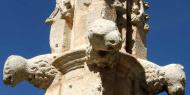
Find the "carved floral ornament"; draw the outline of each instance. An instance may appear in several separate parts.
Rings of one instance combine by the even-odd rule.
[[[164,66],[159,66],[156,64],[146,60],[146,54],[147,50],[146,45],[146,34],[149,29],[147,22],[149,17],[144,11],[149,8],[148,3],[143,0],[57,0],[56,3],[55,9],[45,23],[51,24],[50,40],[51,53],[37,56],[33,58],[29,59],[16,55],[9,56],[5,64],[3,74],[3,79],[5,84],[15,86],[21,81],[26,80],[35,86],[42,89],[46,90],[46,95],[155,95],[165,90],[170,95],[185,95],[185,74],[183,66],[176,64],[172,64]]]

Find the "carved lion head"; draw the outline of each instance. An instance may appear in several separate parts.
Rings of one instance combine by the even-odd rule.
[[[25,75],[25,67],[27,60],[24,58],[20,56],[13,55],[9,57],[8,58],[5,64],[3,72],[3,79],[4,83],[8,85],[15,86],[21,81],[24,79]]]
[[[118,51],[121,47],[122,42],[121,37],[121,35],[115,23],[112,21],[104,19],[99,19],[97,20],[91,24],[88,30],[88,36],[91,47],[95,50],[100,51]]]
[[[185,79],[186,81],[185,72],[183,70],[183,66],[182,66],[178,64],[173,64],[165,66],[165,70],[168,72],[165,72],[165,76],[167,83],[167,90],[169,94],[170,95],[184,95],[185,93]]]
[[[89,51],[88,49],[89,57],[89,64],[95,64],[99,66],[100,67],[104,67],[106,66],[113,67],[115,62],[114,62],[117,55],[117,53],[121,48],[122,43],[121,36],[121,35],[115,23],[115,22],[109,20],[103,19],[99,19],[97,20],[91,24],[88,30],[88,35],[90,46]]]

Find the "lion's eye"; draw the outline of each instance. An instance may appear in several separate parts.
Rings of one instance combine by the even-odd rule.
[[[12,70],[7,70],[6,73],[11,74],[15,71]]]

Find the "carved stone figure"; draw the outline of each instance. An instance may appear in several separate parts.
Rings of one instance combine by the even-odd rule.
[[[4,71],[4,79],[5,84],[9,84],[10,85],[15,86],[20,82],[24,80],[26,80],[33,84],[35,86],[42,89],[46,90],[51,84],[56,76],[58,76],[60,73],[55,67],[51,65],[51,61],[53,61],[53,56],[49,54],[45,55],[38,56],[34,58],[28,60],[20,56],[13,55],[8,58],[5,64]]]
[[[92,57],[91,60],[85,59],[85,49],[83,50],[77,50],[74,52],[63,55],[58,59],[53,62],[53,65],[64,74],[61,79],[56,85],[51,85],[47,91],[46,95],[51,95],[53,91],[53,93],[58,93],[61,88],[62,95],[66,94],[73,95],[81,95],[85,94],[89,95],[117,95],[119,92],[119,95],[155,95],[163,91],[167,91],[169,95],[184,95],[184,91],[185,83],[184,85],[185,78],[185,74],[181,65],[177,64],[173,64],[162,67],[157,65],[154,63],[138,58],[136,58],[129,54],[121,52],[116,52],[111,56],[110,51],[104,52],[106,54],[103,56],[96,56],[91,54],[86,56]],[[71,53],[76,58],[70,59],[69,56]],[[111,58],[113,64],[115,62],[114,66],[109,64]],[[62,86],[58,85],[57,84],[63,84]],[[77,85],[81,83],[83,85]],[[83,62],[87,61],[87,63]],[[75,92],[71,92],[74,90]],[[66,64],[59,64],[64,63]]]
[[[115,23],[112,21],[104,19],[99,19],[97,20],[89,26],[88,34],[89,42],[90,45],[88,49],[89,56],[89,60],[94,60],[92,63],[92,61],[89,63],[94,64],[94,63],[100,66],[105,66],[106,64],[104,63],[107,63],[111,65],[111,66],[115,65],[110,61],[114,60],[114,54],[120,50],[121,48],[122,42],[121,35]]]
[[[5,63],[3,74],[3,79],[5,84],[15,86],[20,82],[24,80],[28,81],[35,86],[46,91],[45,95],[155,95],[165,91],[170,95],[185,95],[185,72],[183,71],[184,67],[178,64],[172,64],[164,66],[160,66],[156,64],[146,60],[147,53],[146,42],[146,34],[149,29],[147,22],[149,17],[144,11],[149,8],[148,3],[143,0],[56,0],[56,4],[55,9],[45,22],[51,25],[50,40],[51,54],[40,55],[30,59],[15,55],[10,56]]]
[[[184,83],[186,79],[185,74],[184,70],[183,72],[184,67],[178,64],[173,64],[167,65],[162,67],[155,64],[151,62],[145,60],[139,59],[137,59],[140,63],[144,69],[146,78],[146,81],[149,89],[150,95],[154,94],[158,94],[159,92],[164,91],[168,92],[169,95],[185,95],[185,83]]]
[[[93,23],[92,24],[90,27],[89,25],[88,36],[91,47],[93,47],[93,49],[101,51],[118,51],[121,47],[122,44],[121,35],[116,25],[113,21],[103,19],[99,19],[97,20]]]

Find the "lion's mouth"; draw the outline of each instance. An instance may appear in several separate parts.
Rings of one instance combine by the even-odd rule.
[[[102,57],[104,57],[110,52],[106,51],[98,51],[98,55]]]
[[[15,86],[14,79],[12,76],[9,76],[2,81],[7,85],[9,85],[13,87]]]

